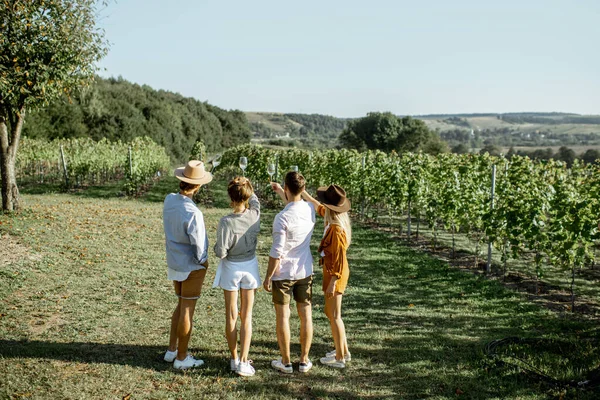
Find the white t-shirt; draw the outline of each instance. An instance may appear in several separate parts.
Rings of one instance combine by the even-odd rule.
[[[313,274],[313,260],[310,248],[310,244],[315,223],[315,210],[313,204],[303,201],[295,201],[287,204],[285,208],[275,217],[273,225],[273,244],[270,253],[270,257],[280,259],[280,266],[274,273],[272,280],[298,280],[303,279]]]

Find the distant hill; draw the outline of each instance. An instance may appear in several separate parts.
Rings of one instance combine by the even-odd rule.
[[[434,114],[412,116],[424,121],[430,129],[439,131],[441,137],[452,145],[460,143],[467,144],[473,147],[481,147],[487,143],[503,146],[543,147],[548,146],[600,146],[600,115],[581,115],[572,113],[548,112],[497,113]],[[317,147],[324,146],[335,147],[337,137],[345,127],[348,119],[316,114],[295,114],[248,112],[246,114],[255,141],[279,141],[280,145],[288,141],[295,141],[299,144]]]
[[[146,85],[138,85],[119,78],[105,79],[98,77],[92,87],[71,99],[63,99],[55,102],[48,107],[27,116],[23,135],[34,138],[61,138],[90,137],[96,140],[107,138],[113,141],[128,141],[139,136],[149,136],[156,142],[165,147],[173,162],[180,162],[187,159],[196,140],[203,140],[209,153],[250,141],[250,132],[245,114],[240,111],[227,111],[213,105],[167,91],[154,89]]]

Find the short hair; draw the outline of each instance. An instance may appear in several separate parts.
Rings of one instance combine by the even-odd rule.
[[[202,185],[198,184],[194,184],[182,181],[180,181],[179,184],[180,189],[183,193],[190,194],[188,193],[193,193]]]
[[[291,193],[291,194],[295,196],[303,192],[305,188],[305,183],[306,185],[305,179],[299,172],[291,171],[286,174],[285,179],[285,185]]]
[[[238,176],[231,180],[228,186],[227,190],[230,198],[232,202],[237,203],[241,203],[246,201],[250,198],[253,193],[253,188],[251,183],[248,178]]]

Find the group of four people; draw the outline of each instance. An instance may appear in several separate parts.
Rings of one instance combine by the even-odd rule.
[[[284,373],[293,373],[290,352],[290,301],[294,298],[301,324],[300,339],[301,349],[299,372],[308,372],[312,367],[309,355],[313,335],[312,310],[313,260],[310,244],[317,214],[324,218],[325,230],[318,250],[320,263],[323,268],[323,289],[325,297],[325,311],[330,323],[335,349],[320,359],[322,364],[341,369],[351,358],[346,339],[345,327],[341,317],[342,296],[348,282],[349,270],[346,252],[351,241],[350,202],[342,188],[336,185],[317,189],[317,200],[305,191],[305,178],[297,172],[289,172],[285,177],[283,189],[277,182],[270,184],[287,206],[275,217],[273,225],[273,239],[266,275],[262,284],[265,290],[271,293],[276,312],[276,332],[281,358],[270,362],[273,368]],[[252,333],[252,312],[256,290],[261,284],[256,249],[260,227],[260,204],[249,179],[237,176],[227,185],[233,213],[220,218],[214,252],[219,261],[213,285],[224,290],[226,322],[226,338],[231,354],[230,369],[241,376],[253,376],[255,371],[248,357]],[[192,200],[199,188],[213,180],[201,161],[191,161],[185,166],[175,170],[175,175],[180,181],[180,192],[167,195],[164,204],[163,217],[169,279],[174,282],[175,292],[179,299],[172,316],[169,347],[164,356],[165,361],[172,362],[177,370],[202,366],[204,362],[187,353],[196,301],[199,297],[208,266],[208,241],[202,213]],[[237,323],[238,314],[241,320],[240,337],[240,351],[238,356]],[[238,312],[238,295],[241,308]]]

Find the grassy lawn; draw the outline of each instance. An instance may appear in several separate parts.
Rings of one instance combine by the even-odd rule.
[[[571,270],[558,267],[546,262],[543,266],[543,275],[539,278],[538,295],[535,300],[547,304],[554,310],[569,312],[571,307],[570,295],[571,275]],[[600,266],[596,265],[592,270],[589,265],[576,270],[574,287],[577,311],[582,312],[589,316],[600,317]],[[533,253],[528,253],[516,259],[509,257],[506,269],[507,279],[509,283],[518,279],[522,290],[528,289],[531,294],[535,293],[535,266]],[[474,261],[476,242],[466,234],[458,233],[455,236],[455,245],[458,256],[456,263],[469,268],[475,268]],[[378,225],[381,230],[392,232],[397,238],[402,228],[402,238],[406,240],[407,230],[407,215],[392,218],[383,215],[378,217]],[[436,246],[439,251],[440,245],[445,248],[439,252],[443,257],[451,258],[452,240],[451,232],[443,230],[440,225],[437,233]],[[425,221],[421,221],[419,228],[420,248],[431,250],[434,234]],[[503,272],[502,249],[493,248],[492,255],[493,268],[499,279],[503,279]],[[487,243],[483,242],[480,248],[479,262],[484,263],[487,259]],[[412,240],[414,245],[416,238],[417,221],[413,218],[412,225]],[[600,248],[596,247],[596,260],[600,260]]]
[[[519,369],[487,365],[483,346],[490,341],[511,336],[553,338],[573,345],[576,353],[536,358],[536,349],[524,350],[529,360],[548,375],[577,380],[585,369],[600,363],[599,349],[579,346],[577,338],[598,337],[598,324],[561,317],[522,299],[519,294],[505,289],[498,283],[450,268],[446,263],[398,244],[384,233],[355,225],[354,243],[349,253],[351,269],[350,287],[345,297],[344,316],[353,359],[345,370],[332,370],[318,365],[318,358],[333,347],[329,327],[322,310],[321,275],[317,269],[314,302],[315,337],[311,354],[315,366],[309,374],[287,376],[271,370],[269,362],[278,356],[275,332],[275,317],[269,294],[258,291],[254,314],[254,333],[250,356],[258,372],[253,378],[241,378],[230,373],[227,347],[224,335],[224,303],[221,290],[210,289],[216,266],[213,260],[197,307],[191,344],[193,353],[205,360],[207,366],[183,374],[161,360],[168,338],[169,319],[176,300],[166,276],[161,200],[174,182],[166,180],[141,199],[114,198],[100,189],[96,197],[89,194],[25,194],[26,211],[17,216],[0,215],[0,381],[0,398],[72,399],[145,398],[259,398],[541,399],[558,397],[562,394],[522,374]],[[203,209],[211,243],[220,217],[229,212],[222,192],[215,186],[213,207]],[[263,276],[270,245],[270,227],[275,212],[265,212],[258,252]],[[297,317],[292,320],[292,355],[299,356]],[[599,392],[567,392],[565,398],[598,399]],[[314,240],[315,247],[323,224],[319,220]]]

